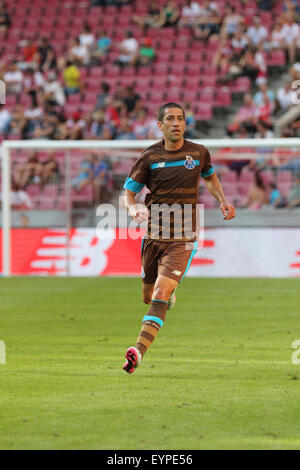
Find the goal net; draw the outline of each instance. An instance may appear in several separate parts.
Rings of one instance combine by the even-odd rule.
[[[144,228],[139,229],[131,223],[121,201],[123,184],[134,162],[144,148],[155,142],[149,141],[3,141],[1,148],[1,246],[0,271],[4,276],[15,275],[89,276],[94,275],[138,275],[140,271],[140,246]],[[217,202],[209,193],[204,183],[200,184],[199,201],[205,208],[205,241],[202,251],[195,256],[190,271],[191,275],[216,276],[254,275],[261,276],[299,276],[300,269],[300,139],[221,139],[194,141],[209,148],[214,168],[220,179],[226,196],[237,207],[237,218],[230,222],[224,222]],[[148,189],[144,188],[137,198],[142,202]],[[106,221],[105,230],[100,223],[104,216]],[[226,250],[227,256],[220,254]]]

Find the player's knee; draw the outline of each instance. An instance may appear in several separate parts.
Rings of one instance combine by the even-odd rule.
[[[169,288],[163,287],[158,287],[154,292],[154,298],[155,298],[168,301],[171,293]]]

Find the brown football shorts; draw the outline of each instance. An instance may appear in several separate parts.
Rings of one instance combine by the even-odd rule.
[[[154,284],[158,275],[161,274],[179,282],[182,280],[189,268],[193,257],[197,250],[197,244],[178,241],[170,242],[165,242],[148,238],[142,241],[141,257],[142,259],[142,279],[145,284]]]

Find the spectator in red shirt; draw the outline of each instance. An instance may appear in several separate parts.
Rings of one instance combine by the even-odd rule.
[[[38,51],[37,47],[30,38],[25,41],[25,44],[22,50],[23,60],[23,67],[26,68],[31,67],[36,68],[37,64],[38,66],[39,57],[37,53]]]

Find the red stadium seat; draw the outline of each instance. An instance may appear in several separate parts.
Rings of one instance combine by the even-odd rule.
[[[196,109],[195,116],[196,120],[203,121],[211,120],[212,118],[212,105],[209,103],[203,103],[199,102]]]

